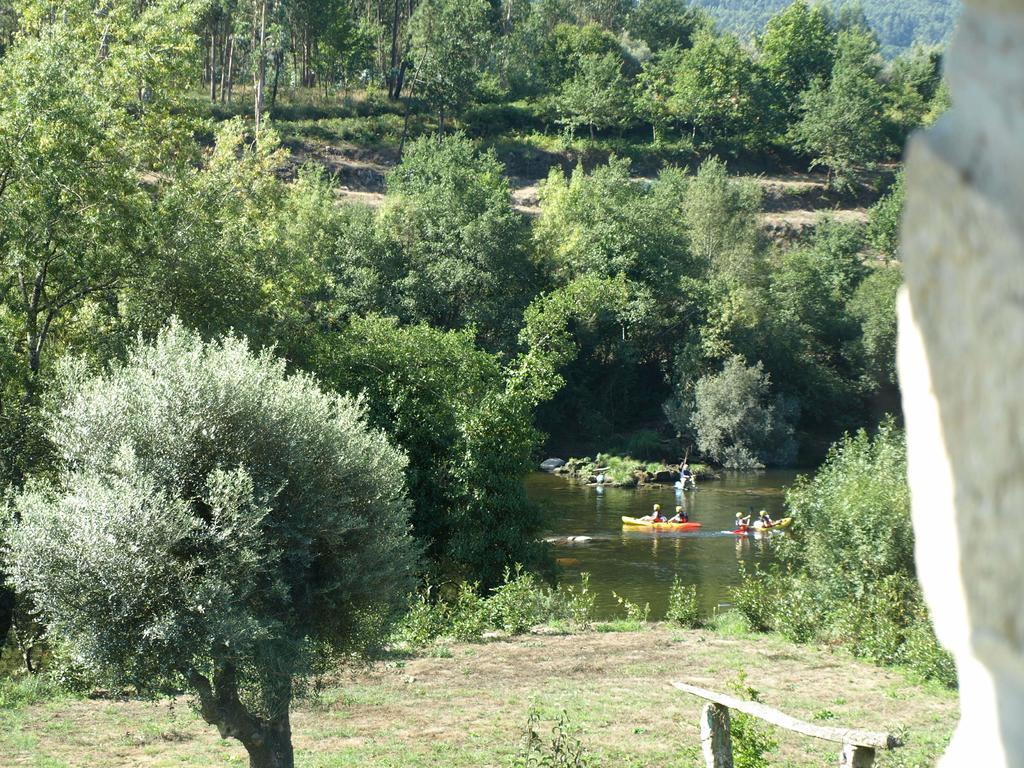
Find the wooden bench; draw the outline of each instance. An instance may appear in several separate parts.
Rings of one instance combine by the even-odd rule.
[[[844,768],[870,768],[874,762],[876,749],[893,749],[902,745],[899,738],[891,734],[836,727],[819,726],[799,720],[760,703],[743,700],[681,682],[672,682],[675,688],[708,700],[702,711],[700,723],[701,744],[707,768],[733,768],[729,710],[733,709],[761,719],[781,728],[817,738],[842,744],[838,765]]]

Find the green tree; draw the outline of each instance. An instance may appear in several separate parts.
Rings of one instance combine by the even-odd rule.
[[[514,343],[514,334],[533,287],[532,272],[525,247],[527,234],[522,217],[513,209],[507,181],[493,151],[479,152],[463,133],[441,138],[424,137],[410,144],[400,164],[388,175],[388,197],[377,224],[391,271],[392,288],[398,299],[397,315],[410,322],[427,322],[439,328],[452,329],[475,325],[484,343],[491,348]]]
[[[410,55],[414,63],[412,87],[417,95],[425,100],[438,114],[440,134],[445,133],[445,121],[448,116],[459,116],[464,108],[475,98],[480,81],[481,69],[489,51],[491,41],[490,18],[490,4],[485,0],[423,0],[416,8],[409,23]]]
[[[205,344],[199,336],[172,323],[152,345],[135,346],[126,363],[97,378],[83,380],[81,368],[70,369],[65,390],[48,435],[61,451],[64,467],[55,485],[32,484],[14,503],[21,520],[11,540],[13,580],[19,589],[32,596],[49,631],[96,671],[143,691],[171,691],[183,683],[196,695],[200,714],[224,736],[241,740],[255,768],[293,767],[289,708],[304,679],[335,650],[359,652],[376,643],[410,587],[414,552],[406,533],[408,508],[400,476],[406,459],[378,432],[367,429],[359,402],[323,392],[303,374],[285,378],[283,363],[265,354],[255,358],[238,338]]]
[[[141,7],[124,1],[108,4],[101,15],[90,2],[65,2],[57,15],[51,3],[18,3],[20,31],[0,63],[0,350],[0,487],[20,486],[31,472],[44,470],[50,457],[39,420],[39,403],[47,387],[50,366],[61,350],[77,344],[90,350],[100,346],[116,312],[117,290],[138,273],[145,260],[144,231],[151,200],[139,181],[147,174],[170,172],[192,158],[189,139],[190,121],[179,107],[195,38],[180,32],[195,23],[195,6],[173,0],[159,0]],[[12,600],[6,587],[0,586],[0,640],[7,636]]]
[[[713,144],[742,144],[748,146],[762,138],[765,128],[764,102],[759,74],[751,56],[732,35],[702,30],[694,37],[692,46],[682,54],[673,85],[674,111],[691,126],[694,134]]]
[[[839,188],[851,187],[859,170],[870,165],[882,157],[886,149],[883,118],[883,91],[878,79],[880,60],[876,42],[870,32],[846,31],[838,36],[837,53],[830,80],[817,79],[801,95],[800,109],[802,116],[792,131],[796,146],[812,157],[812,166],[824,166],[828,171],[829,185]]]
[[[620,71],[620,57],[610,53],[602,56],[587,54],[581,57],[575,74],[562,85],[557,101],[560,122],[568,126],[573,135],[579,126],[588,126],[592,139],[596,129],[619,127],[625,124],[629,116],[629,94],[625,80]]]
[[[627,30],[632,37],[644,41],[653,53],[675,46],[686,48],[690,46],[693,37],[697,31],[711,27],[711,21],[703,9],[684,0],[639,0],[629,13],[626,25]]]
[[[749,179],[732,179],[728,176],[726,163],[715,156],[704,161],[687,189],[682,211],[689,238],[691,253],[721,279],[732,284],[749,285],[755,277],[756,263],[760,247],[760,234],[757,217],[761,209],[762,193],[758,183]]]
[[[758,333],[740,351],[760,358],[782,392],[800,404],[802,430],[834,440],[839,430],[861,423],[864,417],[860,383],[862,370],[857,352],[860,323],[848,312],[848,301],[868,272],[863,259],[863,233],[861,228],[827,221],[818,226],[810,240],[779,253],[772,268],[766,300],[770,308]]]
[[[695,406],[689,420],[689,427],[695,434],[700,451],[731,469],[746,469],[762,467],[766,464],[789,464],[796,456],[796,444],[793,438],[793,406],[781,397],[772,398],[770,380],[760,362],[753,366],[747,366],[743,358],[737,355],[726,360],[721,372],[703,377],[698,381],[695,390]]]
[[[897,384],[896,359],[896,302],[898,291],[903,282],[902,270],[898,263],[873,269],[858,286],[849,302],[849,311],[852,317],[859,321],[861,327],[860,344],[863,350],[865,375],[871,388],[895,388]]]
[[[631,280],[661,291],[670,291],[672,278],[688,264],[686,234],[680,216],[686,182],[682,174],[674,170],[666,170],[653,185],[646,185],[630,178],[630,160],[612,157],[606,165],[599,166],[588,173],[578,166],[568,179],[560,169],[553,169],[541,189],[541,213],[532,232],[540,257],[557,281],[564,282],[585,274],[611,277],[621,273]]]
[[[652,140],[656,144],[662,141],[670,130],[679,128],[683,122],[683,117],[679,111],[679,104],[675,97],[674,85],[676,74],[683,65],[683,48],[671,47],[657,53],[647,61],[643,65],[634,87],[634,108],[638,116],[652,126]]]
[[[868,210],[868,239],[871,245],[886,258],[894,258],[898,257],[899,239],[899,231],[904,201],[904,177],[901,169],[897,174],[888,191]]]
[[[445,331],[422,324],[403,327],[390,317],[355,318],[343,331],[322,341],[316,368],[338,389],[366,397],[369,423],[384,430],[409,453],[406,478],[413,503],[412,531],[426,549],[428,575],[435,583],[451,579],[477,582],[483,591],[501,584],[505,570],[517,564],[544,572],[551,564],[539,537],[545,523],[541,510],[527,499],[521,479],[531,467],[540,436],[532,424],[535,406],[552,398],[564,382],[559,371],[576,356],[577,348],[570,329],[591,324],[598,315],[618,312],[624,302],[623,284],[588,277],[537,299],[526,312],[521,341],[523,352],[504,367],[500,357],[477,348],[471,331]]]
[[[929,122],[942,84],[942,51],[937,47],[928,48],[917,46],[893,61],[887,69],[885,94],[887,106],[887,119],[892,128],[892,142],[902,145],[910,131]]]
[[[821,5],[810,6],[805,0],[796,0],[770,19],[757,42],[760,55],[759,61],[771,86],[778,95],[781,108],[795,114],[798,103],[798,95],[809,87],[816,78],[828,78],[834,63],[836,36],[832,29],[828,11]]]
[[[354,318],[341,333],[323,340],[316,367],[336,389],[365,396],[370,424],[387,432],[410,456],[404,477],[413,503],[412,533],[425,546],[429,577],[435,584],[452,578],[479,582],[485,590],[500,584],[503,570],[518,563],[532,569],[545,567],[545,553],[538,540],[543,522],[540,510],[527,501],[520,482],[537,442],[529,408],[509,409],[503,406],[505,380],[499,357],[477,348],[472,330],[446,331],[423,324],[401,326],[392,318]],[[403,468],[394,467],[396,478]]]

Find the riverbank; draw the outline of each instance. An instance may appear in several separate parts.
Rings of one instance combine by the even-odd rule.
[[[642,461],[632,457],[598,453],[596,457],[571,457],[560,466],[548,470],[542,463],[541,468],[580,483],[610,487],[633,488],[656,486],[671,486],[681,479],[681,465]],[[721,476],[708,465],[695,463],[688,466],[689,474],[698,481],[717,479]]]
[[[293,718],[296,764],[302,768],[346,768],[370,765],[398,768],[508,766],[517,752],[530,707],[538,708],[545,730],[564,710],[596,766],[697,767],[700,763],[698,717],[702,702],[672,689],[668,683],[678,679],[725,691],[740,669],[767,704],[809,721],[896,732],[904,737],[907,747],[879,757],[878,767],[931,766],[950,736],[958,715],[956,693],[909,682],[900,672],[875,667],[820,647],[793,645],[775,636],[736,634],[653,625],[638,632],[590,632],[572,635],[537,634],[482,643],[434,647],[433,655],[393,659],[336,675],[315,700],[296,705]],[[0,710],[0,752],[9,766],[89,767],[245,765],[244,751],[237,742],[222,740],[180,700],[171,703],[58,698]],[[833,745],[781,731],[772,731],[780,743],[769,764],[800,768],[830,764],[835,760]]]

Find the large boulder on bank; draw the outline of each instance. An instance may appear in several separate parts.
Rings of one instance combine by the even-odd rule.
[[[552,472],[564,466],[566,462],[559,458],[549,458],[540,463],[540,469],[548,472]]]
[[[654,473],[654,482],[659,483],[673,483],[679,479],[680,475],[678,471],[663,469],[665,470],[660,470]]]

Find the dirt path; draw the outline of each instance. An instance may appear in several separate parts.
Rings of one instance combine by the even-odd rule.
[[[298,766],[344,768],[369,765],[420,768],[505,767],[516,752],[530,706],[540,711],[545,730],[562,711],[581,729],[580,738],[600,766],[663,768],[701,765],[697,724],[701,702],[669,687],[674,678],[725,691],[740,669],[766,703],[809,721],[901,732],[908,746],[876,762],[882,768],[932,765],[957,721],[956,695],[911,684],[897,672],[879,669],[818,648],[794,646],[772,637],[727,637],[710,632],[660,629],[637,632],[529,637],[436,649],[435,656],[385,662],[337,677],[315,701],[297,705],[293,719]],[[65,700],[0,713],[0,750],[3,766],[157,766],[245,764],[238,744],[218,739],[214,729],[199,722],[185,704]],[[838,751],[830,744],[775,730],[780,745],[770,764],[799,768],[832,764]]]

